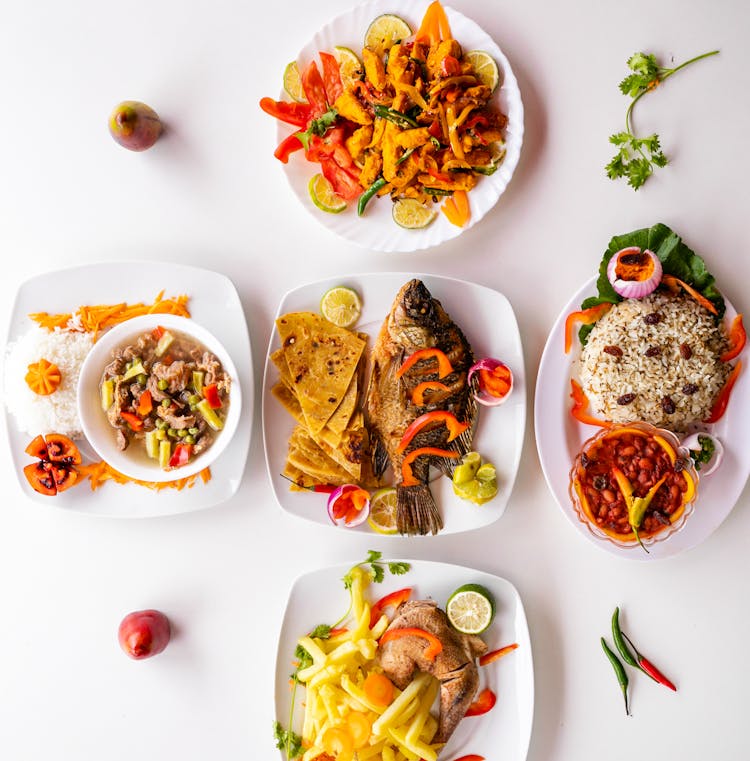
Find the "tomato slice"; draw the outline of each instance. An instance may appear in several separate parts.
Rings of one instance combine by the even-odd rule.
[[[260,100],[260,106],[263,111],[280,120],[295,126],[306,127],[313,116],[313,108],[308,104],[276,101],[271,98],[265,97]]]
[[[324,82],[319,70],[315,61],[313,59],[302,73],[301,80],[302,86],[311,109],[311,114],[312,118],[317,118],[328,110],[328,102]]]
[[[338,97],[343,93],[343,87],[340,75],[340,70],[339,63],[333,55],[325,52],[320,52],[319,55],[322,63],[324,87],[328,103],[333,104]]]

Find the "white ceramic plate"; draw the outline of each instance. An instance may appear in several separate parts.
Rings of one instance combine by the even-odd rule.
[[[479,221],[495,204],[509,183],[518,162],[523,138],[523,107],[517,82],[508,60],[498,46],[477,24],[451,8],[445,8],[454,38],[458,40],[464,51],[484,50],[494,58],[500,69],[501,83],[493,97],[493,105],[508,116],[506,131],[506,156],[496,172],[488,177],[483,177],[469,195],[472,213],[470,222],[463,228],[453,226],[441,212],[431,225],[421,230],[405,230],[392,220],[392,203],[386,199],[372,199],[363,217],[357,217],[356,203],[341,214],[328,214],[316,208],[309,197],[308,184],[310,178],[320,170],[319,165],[308,162],[298,151],[283,168],[292,188],[302,205],[323,225],[345,239],[367,249],[389,252],[417,250],[437,245],[456,236]],[[324,26],[299,53],[296,59],[301,71],[314,59],[320,64],[317,55],[319,51],[333,52],[335,46],[349,47],[360,56],[365,33],[370,23],[378,16],[385,13],[396,13],[417,31],[430,0],[370,0],[343,14]],[[278,143],[297,129],[279,121]],[[281,100],[289,100],[289,96],[282,92]]]
[[[627,548],[618,546],[607,540],[594,537],[587,527],[579,521],[568,494],[570,470],[583,442],[596,433],[596,427],[578,423],[571,415],[570,385],[571,371],[580,354],[580,346],[576,340],[569,356],[564,353],[564,324],[568,314],[579,309],[583,299],[596,293],[596,278],[592,278],[572,298],[558,317],[547,341],[540,364],[535,397],[535,429],[538,452],[547,483],[564,514],[581,534],[603,549],[623,557],[638,560],[655,560],[672,556],[695,546],[708,538],[730,513],[740,495],[750,473],[750,450],[746,442],[746,422],[750,417],[750,384],[747,378],[747,348],[740,357],[745,368],[734,387],[727,414],[709,429],[724,443],[725,455],[718,471],[700,480],[695,509],[683,528],[665,541],[649,544],[649,555],[636,545]],[[736,313],[727,299],[725,320],[731,322]]]
[[[193,319],[218,336],[235,362],[242,390],[242,410],[238,427],[231,446],[211,467],[212,479],[205,485],[198,479],[192,488],[183,490],[165,489],[157,492],[131,484],[120,485],[109,481],[92,492],[87,480],[54,497],[42,496],[30,488],[22,472],[23,466],[34,461],[23,452],[31,438],[19,429],[13,417],[4,409],[11,455],[22,490],[28,497],[45,504],[93,515],[117,517],[145,517],[175,514],[208,507],[229,499],[237,490],[244,470],[252,426],[254,389],[251,350],[245,317],[237,291],[228,278],[216,272],[182,265],[149,261],[96,264],[50,272],[28,280],[19,288],[13,308],[7,341],[12,341],[33,325],[27,314],[44,310],[51,313],[69,312],[85,304],[150,302],[163,287],[167,296],[186,294],[190,297],[188,304]],[[79,439],[79,445],[85,462],[100,460],[87,442]],[[148,272],[148,282],[133,275],[145,268]]]
[[[400,288],[413,277],[420,278],[464,332],[472,347],[476,358],[494,357],[508,364],[514,376],[514,387],[507,401],[498,407],[480,407],[478,424],[474,440],[474,449],[498,468],[499,494],[488,503],[478,506],[460,499],[453,494],[450,479],[441,477],[431,483],[431,489],[441,510],[445,525],[441,533],[456,533],[485,526],[500,518],[504,512],[516,477],[523,441],[526,413],[524,366],[520,335],[512,307],[503,295],[486,287],[450,278],[406,273],[371,273],[315,282],[290,291],[283,297],[276,316],[295,311],[318,311],[321,296],[334,285],[347,285],[359,293],[363,302],[362,316],[356,328],[370,334],[370,348]],[[279,346],[278,334],[274,329],[270,340],[263,385],[263,428],[267,467],[276,498],[283,509],[295,516],[328,526],[334,526],[326,513],[326,495],[290,491],[288,482],[280,476],[286,461],[288,439],[295,425],[293,419],[271,394],[271,389],[278,379],[278,373],[269,357]],[[372,531],[366,523],[356,529],[339,528],[343,531]]]
[[[468,583],[479,583],[492,591],[497,610],[493,624],[482,636],[491,650],[516,642],[520,647],[495,663],[480,668],[480,688],[489,687],[498,697],[498,702],[488,714],[463,720],[440,755],[441,759],[457,758],[465,754],[479,754],[489,759],[502,757],[503,761],[522,761],[526,758],[531,734],[534,703],[534,684],[531,646],[524,608],[517,591],[507,580],[462,566],[426,561],[411,561],[411,570],[403,576],[393,576],[387,573],[383,583],[369,586],[368,599],[373,602],[388,593],[407,586],[415,588],[411,599],[433,598],[443,608],[449,596],[458,586]],[[275,717],[284,727],[288,726],[291,694],[289,684],[290,665],[298,638],[320,623],[334,623],[348,607],[348,596],[341,579],[348,570],[347,566],[335,566],[303,575],[295,582],[291,590],[280,634],[276,665]],[[299,706],[305,690],[298,687],[295,729],[300,732],[302,716]]]

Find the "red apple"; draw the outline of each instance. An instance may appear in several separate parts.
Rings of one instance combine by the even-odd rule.
[[[152,147],[163,131],[163,126],[156,112],[145,104],[137,101],[125,101],[116,106],[109,118],[109,130],[113,138],[122,146],[133,151],[142,151]]]
[[[151,610],[136,611],[127,615],[120,624],[118,634],[118,640],[124,652],[132,658],[138,660],[150,657],[163,651],[170,640],[170,624],[168,619],[162,612]]]

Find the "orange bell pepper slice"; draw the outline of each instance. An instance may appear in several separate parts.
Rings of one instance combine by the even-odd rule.
[[[498,660],[513,651],[519,647],[518,643],[514,643],[509,645],[487,653],[479,658],[478,662],[480,666],[485,666]]]
[[[140,396],[139,399],[137,411],[140,416],[144,417],[151,413],[153,409],[153,403],[152,396],[149,390],[144,390]]]
[[[142,419],[136,415],[132,413],[125,411],[120,411],[120,417],[126,422],[127,422],[131,429],[136,432],[142,430],[144,424]]]
[[[694,288],[683,281],[671,275],[663,274],[661,282],[673,291],[677,291],[680,287],[698,303],[714,315],[718,315],[717,307],[709,300]]]
[[[722,417],[726,410],[733,387],[741,371],[742,366],[742,362],[740,361],[735,365],[722,389],[719,393],[715,401],[709,417],[703,422],[707,423],[715,423]]]
[[[438,365],[438,377],[442,379],[453,372],[452,364],[445,353],[436,348],[428,348],[426,349],[421,349],[415,352],[408,357],[396,372],[396,376],[400,378],[416,364],[424,359],[436,358]]]
[[[570,313],[567,317],[565,323],[565,354],[569,353],[572,345],[573,335],[573,331],[576,323],[591,324],[596,322],[604,316],[611,308],[614,304],[606,302],[587,309]]]
[[[594,417],[588,414],[589,401],[585,393],[579,384],[573,379],[571,379],[571,397],[574,403],[571,409],[571,413],[575,419],[582,423],[606,428],[611,427],[612,423]]]
[[[371,607],[370,628],[372,629],[380,618],[384,610],[390,607],[397,607],[402,603],[408,600],[411,596],[412,588],[408,587],[392,592],[386,595],[379,600]]]
[[[387,630],[378,641],[382,644],[407,636],[415,636],[426,640],[428,645],[422,653],[428,661],[432,662],[443,649],[442,642],[433,634],[421,628],[407,627],[406,628],[392,629]]]
[[[441,207],[443,212],[450,222],[459,227],[464,227],[471,217],[468,195],[466,191],[460,190],[456,190],[451,197],[447,198]]]
[[[466,716],[476,716],[485,714],[493,708],[496,703],[497,698],[494,692],[488,688],[486,688],[480,692],[477,698],[469,707],[465,715]]]
[[[415,36],[415,41],[420,42],[428,42],[431,46],[435,45],[441,41],[452,37],[449,23],[447,17],[443,8],[439,1],[435,0],[428,7],[426,11],[421,24]]]
[[[422,483],[414,477],[412,469],[412,464],[419,456],[426,455],[430,455],[455,459],[459,459],[459,454],[456,452],[433,447],[422,447],[413,450],[407,454],[402,463],[402,486],[416,486]]]
[[[412,403],[418,406],[425,406],[425,402],[424,395],[426,391],[450,391],[449,387],[442,383],[435,381],[427,381],[419,384],[415,387],[412,393]]]
[[[423,414],[411,423],[405,431],[397,448],[396,452],[401,453],[405,451],[409,444],[420,430],[431,423],[436,422],[444,422],[449,432],[448,442],[455,440],[459,435],[469,428],[469,424],[458,420],[453,413],[443,410],[437,410]]]
[[[729,348],[720,357],[721,361],[726,362],[730,361],[738,356],[745,346],[747,337],[743,322],[743,314],[738,314],[734,319],[731,326],[729,334]]]

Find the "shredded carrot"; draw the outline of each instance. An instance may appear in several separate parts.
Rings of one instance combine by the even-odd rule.
[[[163,289],[150,304],[141,303],[133,304],[122,303],[113,305],[85,305],[80,307],[73,313],[50,314],[46,312],[33,313],[28,316],[43,328],[51,331],[57,328],[67,328],[74,327],[94,334],[95,338],[103,330],[135,317],[150,314],[173,314],[190,318],[190,313],[187,307],[188,295],[183,295],[164,299]]]
[[[211,478],[210,468],[205,468],[198,473],[178,480],[166,482],[154,482],[132,479],[122,474],[104,461],[77,466],[77,470],[84,476],[88,477],[93,492],[109,479],[119,484],[133,483],[157,491],[169,488],[180,491],[185,488],[192,488],[195,484],[198,477],[206,484]]]

